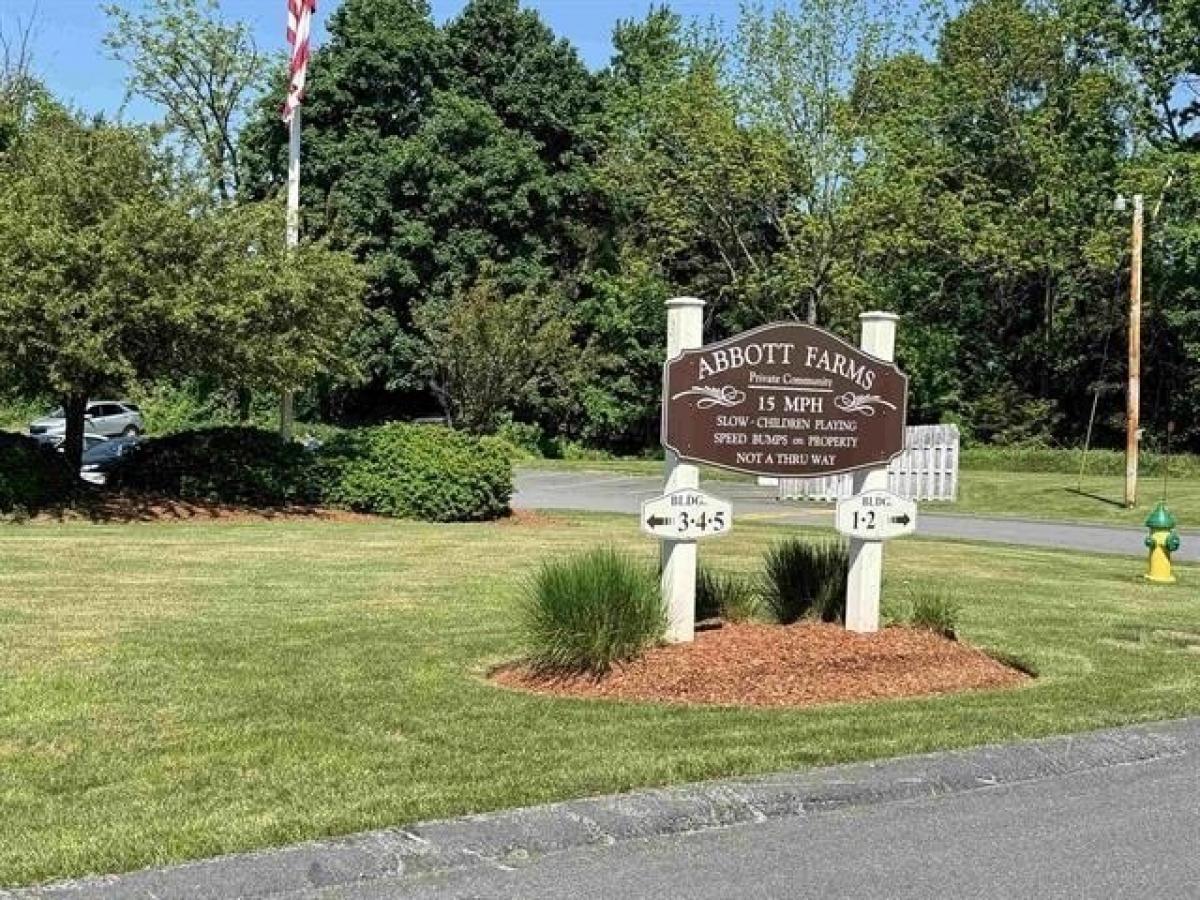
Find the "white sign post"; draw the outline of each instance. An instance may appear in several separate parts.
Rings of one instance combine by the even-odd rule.
[[[641,509],[641,527],[644,532],[665,541],[694,541],[710,537],[716,537],[729,533],[732,525],[732,508],[729,502],[706,494],[698,490],[684,489],[644,502]]]
[[[847,583],[846,628],[858,633],[873,633],[879,631],[883,548],[883,542],[852,537],[850,541],[850,565]],[[885,312],[869,312],[861,315],[861,350],[887,362],[894,362],[897,315]],[[854,476],[854,494],[859,495],[871,492],[887,491],[888,479],[886,466],[857,472]]]
[[[661,551],[661,584],[668,615],[668,625],[665,637],[669,643],[691,643],[695,636],[695,603],[697,560],[696,540],[664,540]],[[683,297],[668,300],[667,357],[671,360],[686,350],[697,349],[703,345],[703,317],[704,301],[696,298]],[[673,451],[667,449],[665,463],[665,495],[684,490],[699,490],[699,467],[681,462]]]

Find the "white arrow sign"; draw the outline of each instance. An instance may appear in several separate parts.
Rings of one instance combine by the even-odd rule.
[[[729,502],[693,489],[684,489],[644,502],[641,511],[641,526],[643,531],[662,540],[689,541],[722,535],[729,532],[732,526],[732,508]]]
[[[917,508],[916,503],[887,491],[877,490],[863,493],[839,502],[836,512],[836,529],[844,535],[866,541],[885,541],[911,534],[917,529]]]

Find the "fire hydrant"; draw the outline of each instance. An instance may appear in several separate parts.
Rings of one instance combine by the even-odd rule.
[[[1154,583],[1167,584],[1175,584],[1177,580],[1172,571],[1171,554],[1179,549],[1181,545],[1180,537],[1176,530],[1176,521],[1167,508],[1164,502],[1160,502],[1148,518],[1145,524],[1150,533],[1145,542],[1150,551],[1146,580]]]

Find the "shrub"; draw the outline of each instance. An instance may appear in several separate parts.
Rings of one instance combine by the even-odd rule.
[[[18,509],[30,511],[60,503],[68,499],[76,482],[63,455],[27,436],[0,432],[0,512],[8,513]]]
[[[547,444],[547,439],[541,425],[516,422],[510,419],[501,423],[493,437],[511,446],[513,459],[519,462],[544,458],[544,449]]]
[[[215,502],[254,506],[275,506],[315,503],[321,499],[321,488],[317,480],[313,456],[297,444],[285,441],[276,433],[252,428],[225,427],[178,433],[144,442],[123,459],[110,477],[109,484],[115,488],[185,500]]]
[[[701,621],[719,617],[728,622],[743,622],[753,617],[758,609],[758,598],[753,585],[745,578],[736,574],[718,572],[701,565],[697,571],[696,594],[696,620]]]
[[[803,618],[813,618],[827,622],[839,622],[845,619],[845,596],[849,559],[848,549],[844,542],[830,541],[806,543],[795,538],[775,543],[765,555],[762,594],[763,602],[776,621],[785,625],[794,623]]]
[[[957,635],[957,622],[961,605],[946,591],[931,591],[914,595],[911,601],[910,621],[914,627],[928,630],[953,640]]]
[[[440,426],[423,426],[397,423],[370,429],[364,429],[334,437],[318,453],[326,503],[357,511],[401,518],[414,518],[438,522],[472,521],[498,518],[506,512],[513,488],[512,462],[499,441],[479,438]]]
[[[530,650],[530,660],[535,669],[550,674],[582,673],[605,674],[615,663],[632,659],[660,640],[668,622],[656,579],[646,566],[612,549],[598,549],[575,557],[546,563],[530,583],[522,610],[522,625]]]

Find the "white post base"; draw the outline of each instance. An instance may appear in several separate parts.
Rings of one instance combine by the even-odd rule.
[[[883,544],[877,541],[868,542],[852,539],[850,543],[850,566],[847,587],[846,629],[858,633],[874,633],[879,630]]]
[[[883,543],[876,541],[869,542],[851,539],[846,598],[846,630],[858,633],[876,633],[880,627]],[[860,316],[862,326],[861,349],[888,362],[894,361],[897,315],[881,312],[868,312]],[[857,473],[854,477],[854,495],[873,490],[886,490],[888,486],[887,468],[879,468]]]
[[[662,573],[661,578],[662,592],[667,608],[668,623],[665,638],[668,644],[689,643],[695,639],[695,603],[697,560],[697,544],[693,541],[681,542],[664,542],[662,553]]]
[[[663,541],[661,548],[661,587],[668,618],[665,640],[669,643],[690,643],[695,638],[695,602],[698,554],[696,541],[679,542]],[[673,359],[684,351],[699,348],[703,340],[703,300],[681,297],[668,300],[667,357]],[[683,489],[699,489],[699,470],[697,466],[680,462],[675,453],[667,450],[665,464],[665,493]]]
[[[668,643],[689,643],[695,639],[695,597],[698,559],[697,541],[664,541],[661,546],[661,575],[662,593],[668,616],[668,626],[665,638]],[[699,489],[699,467],[679,462],[672,451],[666,451],[666,481],[664,493],[671,493],[679,489]]]

